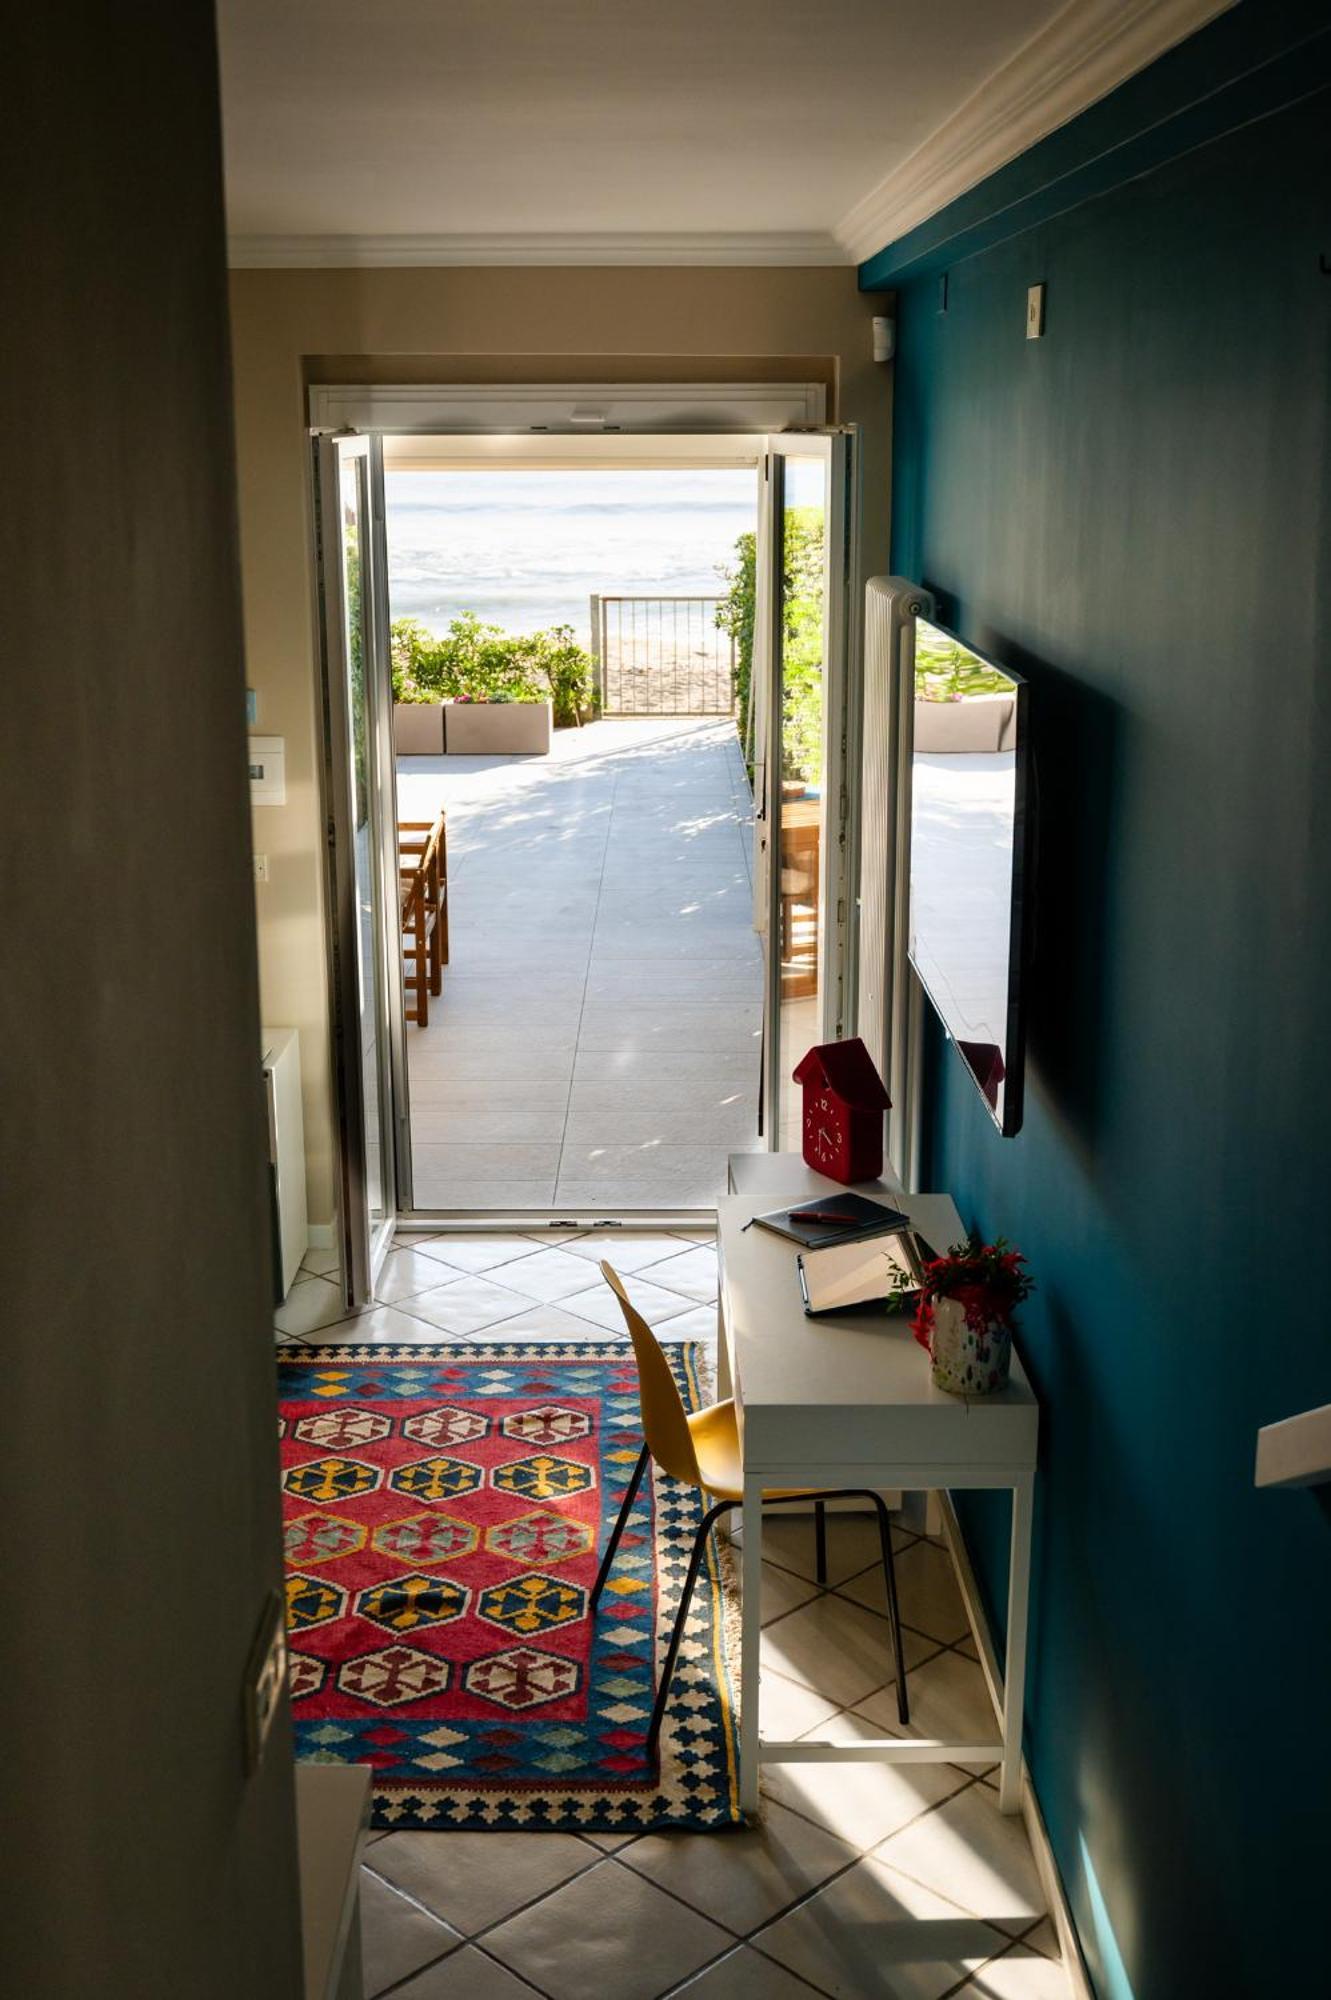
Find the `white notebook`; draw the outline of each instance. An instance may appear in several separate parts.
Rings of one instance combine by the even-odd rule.
[[[815,1314],[848,1310],[884,1300],[902,1282],[912,1286],[918,1284],[920,1273],[912,1238],[905,1232],[804,1252],[797,1259],[805,1312]]]

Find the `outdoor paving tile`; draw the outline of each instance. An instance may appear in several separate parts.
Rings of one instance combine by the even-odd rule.
[[[857,1858],[858,1849],[779,1805],[769,1805],[759,1824],[722,1835],[678,1832],[645,1835],[628,1850],[622,1862],[719,1924],[744,1937]]]
[[[697,1913],[688,1909],[612,1857],[606,1858],[559,1890],[486,1934],[485,1949],[554,2000],[585,2000],[588,1995],[614,1996],[614,2000],[654,2000],[725,1949],[731,1935]]]
[[[487,1142],[479,1138],[472,1142],[432,1143],[413,1147],[413,1160],[420,1170],[429,1169],[437,1179],[452,1174],[467,1179],[494,1179],[510,1176],[516,1180],[552,1175],[558,1170],[560,1149],[558,1142]]]
[[[566,1122],[563,1103],[523,1108],[493,1108],[478,1103],[462,1108],[455,1101],[423,1106],[413,1095],[411,1124],[413,1149],[448,1144],[552,1142],[557,1145],[564,1137]]]
[[[570,1111],[564,1125],[565,1158],[570,1151],[591,1156],[604,1146],[710,1146],[721,1160],[730,1152],[743,1148],[756,1127],[756,1090],[751,1097],[745,1092],[743,1101],[718,1109],[679,1103],[678,1096],[672,1106],[654,1111],[629,1100],[618,1113],[612,1110]]]
[[[867,1856],[754,1939],[756,1948],[838,2000],[936,2000],[1002,1948],[1001,1934],[924,1888]]]
[[[559,1170],[561,1182],[600,1189],[601,1199],[620,1190],[626,1200],[638,1199],[644,1186],[662,1201],[679,1199],[685,1190],[699,1190],[695,1198],[702,1205],[712,1206],[725,1184],[725,1152],[703,1145],[665,1144],[621,1144],[573,1149],[566,1146]]]
[[[529,1833],[408,1831],[391,1833],[374,1845],[373,1870],[468,1938],[566,1882],[595,1861],[591,1849],[575,1835],[553,1832],[535,1836]]]
[[[555,1182],[553,1174],[529,1179],[469,1177],[452,1170],[445,1172],[433,1170],[428,1163],[416,1162],[414,1168],[414,1198],[417,1209],[466,1212],[478,1210],[496,1211],[506,1214],[548,1208],[554,1200]]]
[[[554,1106],[562,1111],[568,1101],[570,1085],[568,1080],[511,1080],[507,1078],[412,1077],[411,1100],[413,1119],[420,1110],[443,1108],[458,1112],[488,1112],[538,1110]]]

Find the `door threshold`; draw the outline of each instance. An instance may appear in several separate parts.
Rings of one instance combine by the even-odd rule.
[[[426,1209],[399,1212],[396,1225],[399,1232],[439,1234],[530,1233],[547,1231],[554,1235],[606,1231],[626,1233],[684,1229],[714,1231],[717,1219],[715,1206],[702,1208],[616,1210],[608,1214],[594,1210],[524,1210],[471,1212],[454,1210]]]

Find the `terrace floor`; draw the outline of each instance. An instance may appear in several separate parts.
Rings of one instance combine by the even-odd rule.
[[[442,804],[447,811],[451,959],[426,1027],[407,1026],[415,1208],[537,1208],[563,1204],[606,1211],[710,1206],[724,1189],[727,1153],[756,1147],[763,960],[753,925],[750,792],[732,723],[684,718],[613,718],[556,734],[549,757],[401,758],[397,766],[401,817],[427,818]]]

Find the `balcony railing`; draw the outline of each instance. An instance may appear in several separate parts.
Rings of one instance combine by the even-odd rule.
[[[598,704],[603,714],[637,715],[732,716],[735,712],[735,647],[733,638],[716,625],[716,610],[723,600],[716,596],[591,596],[591,630]]]

